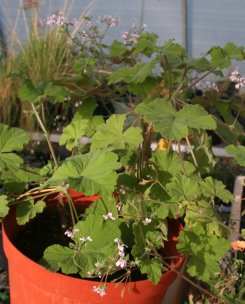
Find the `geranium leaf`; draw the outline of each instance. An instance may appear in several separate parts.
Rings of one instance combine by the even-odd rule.
[[[117,57],[117,58],[123,55],[124,53],[128,52],[128,48],[122,43],[118,42],[119,41],[114,40],[110,46],[110,56],[113,57]]]
[[[135,243],[132,249],[132,255],[136,258],[141,258],[146,252],[146,245],[147,233],[152,232],[156,232],[156,226],[158,222],[159,221],[152,221],[152,222],[146,225],[142,222],[137,222],[133,224],[133,230],[135,238]]]
[[[200,195],[200,190],[199,185],[195,179],[194,178],[190,178],[186,176],[181,174],[177,174],[172,180],[171,182],[166,185],[166,188],[170,196],[178,201],[180,201],[184,200],[189,201],[194,199]]]
[[[4,153],[9,152],[18,151],[22,150],[24,145],[28,143],[29,139],[29,138],[28,134],[24,131],[18,128],[10,128],[6,125],[2,124],[0,124],[0,153]]]
[[[220,181],[216,180],[211,177],[208,177],[204,179],[206,180],[200,183],[201,189],[202,192],[205,197],[217,197],[221,199],[223,203],[228,203],[233,201],[233,196],[231,192],[226,189],[225,190],[225,185]]]
[[[75,243],[81,248],[74,258],[81,271],[81,275],[86,277],[91,270],[95,269],[95,262],[104,262],[109,256],[113,257],[117,252],[116,245],[114,241],[117,238],[121,239],[121,232],[119,228],[121,223],[117,220],[113,221],[109,220],[104,220],[103,216],[99,214],[89,214],[84,221],[80,221],[79,223],[75,225],[74,230],[76,231],[74,239]],[[90,237],[91,241],[86,242],[85,246],[81,246],[81,239]],[[111,263],[108,260],[104,263]]]
[[[193,276],[196,276],[200,279],[207,282],[211,279],[214,274],[220,271],[220,267],[218,263],[219,259],[223,257],[230,248],[230,243],[227,239],[219,238],[213,235],[208,235],[203,227],[200,225],[195,227],[192,231],[186,229],[181,231],[180,235],[178,239],[177,249],[184,254],[189,257],[189,261],[187,267],[188,273]]]
[[[93,115],[93,113],[96,107],[96,100],[93,98],[87,98],[87,99],[83,101],[81,105],[77,108],[77,110],[72,120],[72,121],[76,121],[82,119],[91,119]]]
[[[49,100],[54,103],[64,102],[64,100],[68,95],[68,93],[66,89],[62,86],[55,85],[54,83],[50,82],[45,86],[44,95],[50,97],[53,97]]]
[[[198,129],[215,129],[216,125],[215,120],[199,105],[188,105],[184,106],[181,110],[177,111],[175,110],[170,102],[164,99],[156,99],[149,103],[144,102],[139,105],[135,110],[137,114],[143,115],[147,122],[152,122],[156,131],[160,132],[162,136],[170,140],[179,140],[185,137],[189,134],[189,128]]]
[[[109,84],[116,83],[123,81],[127,83],[136,83],[134,84],[142,83],[147,77],[151,75],[152,71],[156,64],[156,60],[155,62],[154,60],[147,63],[138,63],[136,64],[132,67],[125,67],[118,69],[110,75],[109,82]]]
[[[43,86],[37,87],[35,87],[31,81],[27,79],[27,80],[24,81],[24,83],[20,88],[18,92],[18,94],[21,100],[30,102],[35,103],[39,103],[40,99],[44,97],[44,88]]]
[[[73,121],[68,125],[65,127],[63,131],[59,142],[61,146],[62,145],[66,145],[66,148],[71,151],[72,149],[78,145],[78,142],[80,138],[84,135],[85,135],[85,132],[88,125],[88,120],[86,119],[80,119],[82,120],[77,120]]]
[[[234,146],[236,145],[230,145],[226,147],[226,151],[233,156],[237,163],[242,166],[245,166],[245,147],[240,145]]]
[[[107,271],[111,260],[106,260],[110,256],[112,260],[117,252],[117,246],[114,241],[117,238],[121,238],[121,232],[119,228],[120,222],[116,221],[104,220],[102,214],[89,214],[84,221],[79,222],[73,227],[74,235],[73,239],[74,243],[73,245],[80,250],[75,250],[68,247],[64,247],[59,245],[52,245],[45,250],[42,263],[52,271],[58,271],[60,268],[64,274],[79,273],[83,277],[91,277],[91,275],[96,269],[96,263],[105,264],[104,266]],[[88,238],[90,240],[84,242]]]
[[[0,195],[0,218],[4,218],[8,213],[9,211],[8,202],[9,204],[8,197],[6,195]]]
[[[198,200],[198,202],[193,202],[191,203],[189,202],[187,207],[185,211],[185,222],[186,226],[190,227],[190,228],[201,225],[205,225],[207,232],[211,235],[215,234],[216,235],[220,237],[226,236],[227,232],[226,228],[221,227],[219,221],[210,221],[210,218],[215,218],[219,219],[219,216],[217,212],[211,203],[204,200]]]
[[[181,163],[177,154],[172,151],[166,151],[158,150],[152,154],[151,162],[156,165],[156,168],[160,171],[167,172],[171,174],[172,176],[180,172],[183,172],[183,167],[182,169]],[[189,175],[190,175],[195,172],[195,167],[190,162],[186,161],[184,161],[185,172]]]
[[[121,167],[121,164],[117,160],[117,155],[112,152],[107,151],[103,150],[95,150],[86,154],[75,156],[67,159],[55,172],[52,177],[48,182],[52,183],[55,182],[68,181],[71,187],[75,190],[83,192],[87,195],[92,195],[96,193],[102,193],[106,192],[112,193],[116,184],[117,179],[117,175],[115,171]]]
[[[141,272],[147,274],[148,279],[152,281],[154,283],[152,284],[157,284],[160,280],[162,276],[163,265],[160,259],[161,258],[155,257],[151,259],[149,258],[143,258],[141,264],[140,268]]]
[[[19,203],[16,210],[16,218],[17,222],[19,225],[23,225],[30,221],[29,220],[34,218],[38,213],[42,213],[45,207],[46,207],[46,203],[43,201],[37,201],[35,204],[33,199],[32,199]]]
[[[127,144],[132,148],[137,148],[143,139],[141,133],[141,128],[132,127],[128,128],[124,133],[123,128],[126,116],[127,115],[121,115],[113,115],[103,124],[98,127],[96,132],[91,140],[92,142],[91,148],[102,148],[109,147],[113,149],[124,149]]]
[[[22,158],[17,155],[13,153],[0,153],[0,170],[5,171],[12,173],[12,172],[16,173],[20,166],[23,162]],[[2,178],[3,180],[3,177]]]
[[[74,260],[74,250],[67,247],[56,244],[50,246],[45,249],[43,257],[44,261],[45,262],[41,261],[47,269],[56,273],[60,268],[64,274],[73,274],[78,272],[79,268],[75,265]]]
[[[31,182],[39,182],[44,180],[44,179],[40,174],[39,170],[36,168],[30,168],[26,167],[28,168],[18,168],[8,171],[4,171],[2,174],[2,178],[4,181],[4,189],[16,194],[18,194],[28,187],[28,183]]]

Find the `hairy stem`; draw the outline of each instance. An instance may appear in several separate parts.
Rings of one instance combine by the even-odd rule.
[[[50,141],[48,133],[46,129],[38,112],[35,106],[32,103],[32,106],[33,112],[43,133],[45,137],[51,153],[55,166],[56,170],[58,167],[58,162],[56,157],[54,151],[51,141]]]

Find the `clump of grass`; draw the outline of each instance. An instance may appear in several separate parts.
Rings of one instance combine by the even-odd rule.
[[[48,29],[39,17],[39,1],[26,1],[20,0],[20,4],[17,12],[16,23],[13,25],[7,17],[11,34],[8,46],[8,50],[0,65],[0,121],[8,124],[12,126],[18,126],[30,131],[35,128],[32,116],[27,114],[30,113],[30,105],[22,101],[18,98],[18,91],[21,78],[28,78],[36,85],[45,82],[58,80],[70,75],[76,55],[73,49],[70,38],[66,34],[58,28]],[[21,19],[21,15],[25,26],[26,41],[23,41],[17,33],[18,23]],[[64,1],[63,10],[64,14],[68,14],[70,1]],[[80,20],[84,14],[88,14],[92,6],[91,6],[81,13]],[[51,10],[49,14],[54,13]],[[46,110],[42,109],[43,113]]]

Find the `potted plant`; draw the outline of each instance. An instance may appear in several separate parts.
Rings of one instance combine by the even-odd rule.
[[[203,292],[217,301],[226,295],[215,293],[211,284],[214,276],[219,276],[222,258],[231,247],[227,238],[227,228],[220,220],[215,208],[215,198],[220,198],[224,203],[232,201],[233,196],[220,181],[207,175],[215,160],[211,154],[206,131],[211,130],[227,133],[228,126],[200,105],[188,98],[188,92],[196,83],[211,73],[219,73],[234,59],[244,60],[244,49],[228,43],[224,48],[213,48],[206,57],[198,59],[189,57],[181,46],[170,40],[158,46],[156,34],[143,33],[126,45],[115,40],[110,46],[103,46],[104,61],[91,45],[81,49],[80,76],[84,80],[83,101],[69,125],[64,128],[60,141],[70,152],[70,157],[61,162],[50,140],[43,120],[39,112],[40,106],[47,100],[56,104],[63,101],[69,93],[69,80],[62,84],[54,81],[36,85],[25,79],[18,93],[21,99],[31,103],[32,111],[47,141],[51,157],[49,163],[41,169],[34,168],[24,162],[18,153],[28,141],[28,135],[22,130],[0,124],[0,159],[1,179],[5,193],[0,194],[1,217],[6,217],[3,225],[5,251],[9,261],[11,303],[160,303],[167,288],[177,276],[186,255],[187,269],[190,276],[210,284]],[[126,114],[112,114],[104,121],[103,117],[94,114],[97,102],[93,97],[104,89],[108,92],[114,92],[108,97],[118,99],[129,95],[130,112]],[[35,242],[43,252],[34,253],[33,261],[25,255],[32,256],[32,247]],[[189,154],[184,153],[180,148],[183,141],[188,148]],[[83,144],[78,140],[85,135],[89,140]],[[236,144],[239,144],[240,131],[236,130]],[[158,141],[157,149],[153,151],[153,141]],[[43,249],[42,240],[46,240],[48,247]],[[49,243],[51,236],[55,243]],[[180,221],[185,223],[184,230]]]

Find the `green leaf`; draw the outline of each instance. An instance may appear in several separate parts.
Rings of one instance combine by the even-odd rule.
[[[156,232],[158,221],[156,221],[152,220],[150,224],[145,225],[142,221],[133,223],[133,228],[135,239],[135,243],[132,249],[132,255],[136,258],[140,258],[144,255],[145,255],[147,250],[146,245],[147,247],[147,241],[151,243],[154,245],[152,241],[149,237],[153,235],[149,234],[151,231],[154,235],[154,232]],[[163,244],[163,234],[162,236],[162,246]]]
[[[8,213],[9,211],[8,202],[9,204],[8,197],[6,195],[0,195],[0,218],[4,218]]]
[[[185,137],[189,134],[189,128],[198,129],[196,130],[205,129],[215,129],[216,125],[215,120],[199,105],[186,105],[180,110],[176,112],[171,103],[164,99],[156,99],[149,103],[144,102],[139,105],[135,110],[137,114],[143,115],[147,122],[153,122],[155,130],[159,132],[164,137],[170,140],[179,140]]]
[[[226,147],[226,151],[233,156],[237,163],[242,166],[245,166],[245,147],[240,145],[234,146],[236,145],[230,145]]]
[[[183,170],[178,156],[176,152],[170,151],[166,151],[158,150],[152,154],[151,162],[154,164],[159,171],[167,172],[168,173],[172,176],[176,175],[178,173],[183,172]],[[195,172],[195,167],[190,162],[186,161],[184,161],[184,166],[187,174],[190,175]]]
[[[102,116],[98,115],[93,116],[93,113],[96,107],[96,100],[93,98],[87,98],[77,110],[73,118],[71,123],[75,123],[87,120],[87,126],[85,129],[84,135],[89,136],[87,137],[92,137],[94,134],[98,126],[104,123],[104,120]]]
[[[185,213],[185,223],[187,227],[192,228],[201,225],[205,226],[206,230],[209,235],[214,235],[214,234],[220,237],[225,237],[227,234],[227,230],[224,228],[220,226],[219,217],[219,215],[215,209],[212,204],[212,202],[208,202],[204,200],[198,200],[198,202],[195,202],[186,204]],[[209,220],[212,219],[214,220]]]
[[[117,179],[117,175],[115,171],[121,167],[121,164],[117,160],[118,156],[112,152],[107,151],[103,150],[95,150],[86,154],[75,156],[67,159],[55,172],[52,177],[48,182],[55,183],[64,181],[68,181],[73,189],[79,191],[83,192],[87,195],[92,195],[96,193],[112,193],[116,184]]]
[[[28,187],[28,183],[33,182],[37,182],[44,181],[44,179],[40,174],[39,170],[36,168],[32,168],[26,167],[28,168],[19,168],[11,170],[5,171],[2,174],[2,178],[4,181],[4,189],[17,194],[21,193],[22,191]]]
[[[22,150],[24,145],[28,143],[29,139],[29,138],[28,134],[24,131],[18,128],[9,128],[9,126],[2,124],[0,124],[0,153],[3,153]]]
[[[91,214],[101,215],[102,216],[107,214],[110,212],[111,212],[113,217],[115,218],[119,218],[118,217],[117,203],[113,194],[110,195],[112,196],[106,196],[106,199],[102,199],[100,198],[94,202],[87,208],[86,207],[85,213],[86,215]]]
[[[73,121],[75,121],[80,120],[85,118],[86,119],[91,119],[93,115],[93,113],[96,107],[96,100],[93,98],[87,98],[87,99],[83,101],[83,102],[78,108],[72,120]]]
[[[131,127],[127,129],[127,130],[123,132],[123,126],[125,121],[126,115],[113,115],[107,120],[105,124],[99,126],[95,134],[91,140],[92,142],[91,149],[100,148],[104,148],[109,147],[115,149],[124,149],[126,144],[131,148],[137,148],[141,143],[143,139],[141,133],[141,129],[136,127]]]
[[[30,80],[25,80],[23,85],[20,88],[18,92],[18,94],[21,100],[30,102],[34,103],[38,103],[40,100],[40,99],[44,97],[44,90],[42,86],[36,88]]]
[[[214,171],[214,167],[217,161],[216,160],[212,152],[212,142],[211,137],[207,136],[207,134],[203,132],[201,134],[197,134],[194,138],[192,143],[194,147],[193,151],[196,158],[198,162],[198,169],[201,174],[201,175],[205,175],[210,174]]]
[[[71,151],[72,149],[78,145],[78,142],[80,138],[84,135],[85,135],[86,129],[88,125],[88,120],[86,119],[80,119],[82,120],[77,120],[73,121],[68,125],[65,127],[62,133],[59,143],[61,145],[66,145],[66,148]]]
[[[11,174],[12,172],[16,173],[20,166],[23,162],[22,158],[21,158],[17,155],[13,153],[0,153],[0,170],[5,171],[9,171]],[[4,179],[2,175],[1,179]]]
[[[216,46],[210,49],[209,53],[211,56],[211,63],[213,67],[218,67],[222,69],[229,67],[231,64],[231,60],[243,60],[244,58],[244,47],[242,46],[237,46],[229,41],[223,48]]]
[[[199,72],[204,72],[211,69],[211,66],[209,61],[205,58],[204,57],[196,58],[189,57],[184,61],[187,66],[188,69],[195,70]]]
[[[133,83],[138,84],[144,82],[147,77],[151,75],[152,71],[156,64],[156,60],[155,62],[154,60],[147,63],[143,63],[143,62],[138,63],[132,67],[125,67],[118,69],[111,74],[109,78],[109,84],[117,83],[123,81],[127,83]]]
[[[96,262],[110,264],[110,260],[108,257],[115,258],[116,249],[115,238],[121,238],[121,232],[119,228],[121,222],[117,220],[113,221],[109,220],[104,220],[102,215],[89,214],[85,220],[77,223],[74,228],[75,233],[74,241],[80,248],[79,252],[76,252],[74,258],[76,264],[79,265],[80,270],[80,274],[85,277],[89,277],[88,272],[94,271]],[[85,245],[81,246],[81,237],[85,238],[90,237],[93,241],[87,241]]]
[[[64,274],[73,274],[78,272],[79,268],[75,265],[74,260],[74,254],[75,256],[74,250],[73,250],[68,247],[62,246],[57,244],[49,246],[45,249],[43,257],[45,261],[44,265],[47,269],[51,271],[56,272],[61,268],[61,269]]]
[[[110,56],[113,57],[119,57],[126,53],[127,51],[128,53],[128,48],[122,43],[115,40],[114,40],[110,46],[109,48],[110,50]]]
[[[158,35],[154,33],[142,33],[139,37],[134,47],[134,53],[138,54],[141,53],[142,53],[148,57],[150,57],[152,54],[156,49],[156,44],[158,37]]]
[[[180,235],[178,239],[177,249],[185,255],[189,257],[187,268],[189,274],[203,281],[208,282],[212,278],[214,274],[220,271],[220,267],[218,262],[226,253],[230,248],[230,242],[225,239],[212,235],[208,235],[204,228],[202,226],[194,227],[193,231],[185,229],[181,231]]]
[[[152,281],[154,283],[152,284],[157,284],[160,280],[162,276],[163,265],[159,257],[155,257],[151,259],[147,258],[142,259],[140,268],[141,272],[147,274],[148,279]]]
[[[17,222],[19,225],[23,225],[25,224],[35,217],[38,213],[42,213],[45,207],[46,207],[46,203],[43,201],[37,201],[35,204],[33,199],[28,200],[24,201],[17,205],[16,214],[16,218]]]
[[[145,81],[139,84],[130,83],[128,86],[128,91],[135,95],[143,96],[147,97],[148,95],[152,93],[152,92],[159,84],[160,81],[162,81],[153,77],[150,76],[146,78]]]
[[[66,89],[62,86],[60,86],[56,85],[51,82],[48,82],[46,86],[44,91],[44,95],[53,98],[50,101],[55,103],[64,102],[64,100],[68,95],[69,94]]]
[[[223,203],[228,203],[233,201],[233,196],[231,192],[226,189],[225,190],[225,185],[220,181],[216,180],[211,177],[208,177],[204,179],[206,180],[200,183],[201,189],[202,192],[205,197],[217,197],[221,199]]]
[[[225,143],[230,144],[234,144],[234,145],[238,144],[238,138],[239,134],[236,129],[232,126],[224,123],[218,119],[217,120],[217,128],[215,131],[215,132]]]
[[[200,190],[198,182],[196,181],[194,175],[192,179],[184,175],[178,174],[172,179],[172,181],[166,185],[166,190],[167,188],[168,193],[172,198],[177,200],[178,201],[184,201],[182,200],[190,201],[196,198],[200,195]]]

